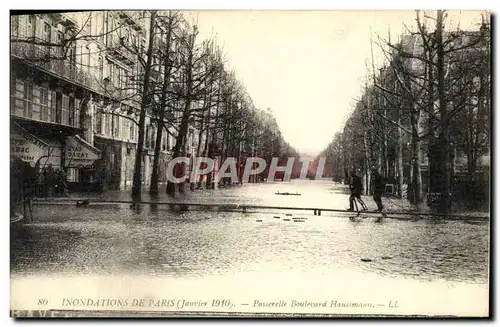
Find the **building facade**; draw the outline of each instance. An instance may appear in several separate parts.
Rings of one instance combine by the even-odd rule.
[[[80,189],[83,185],[96,184],[105,189],[126,189],[131,187],[137,144],[141,86],[139,82],[144,70],[139,58],[147,47],[149,18],[146,12],[100,11],[96,12],[58,13],[11,16],[11,155],[28,162],[41,173],[48,168],[64,172],[70,189]],[[142,157],[143,163],[142,180],[147,186],[150,181],[156,135],[156,127],[151,117],[146,117],[146,128],[145,149]],[[163,133],[159,168],[161,182],[166,180],[166,169],[175,140],[170,133]],[[193,128],[189,140],[190,151],[195,148],[197,132]]]

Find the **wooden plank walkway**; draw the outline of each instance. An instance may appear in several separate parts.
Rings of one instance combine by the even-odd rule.
[[[189,207],[206,208],[210,208],[222,211],[240,211],[245,212],[250,209],[277,210],[310,211],[316,215],[321,216],[321,212],[333,212],[347,214],[356,214],[356,210],[354,212],[343,209],[312,207],[269,206],[264,205],[242,204],[206,203],[174,202],[141,201],[123,200],[110,200],[86,198],[62,198],[58,199],[35,199],[32,204],[39,205],[50,205],[73,204],[83,201],[87,201],[91,204],[125,204],[148,205],[171,206],[177,206],[187,211]],[[488,216],[450,214],[444,214],[429,212],[399,211],[385,211],[385,213],[390,219],[390,216],[412,216],[427,217],[442,218],[450,220],[468,220],[472,219],[477,220],[489,221],[490,217]],[[381,214],[376,211],[361,211],[360,215],[367,214],[380,216]]]

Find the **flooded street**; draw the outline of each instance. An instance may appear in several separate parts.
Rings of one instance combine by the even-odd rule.
[[[372,287],[385,287],[399,281],[405,284],[400,290],[418,286],[420,292],[426,284],[446,287],[467,286],[487,294],[489,247],[489,223],[471,224],[459,221],[438,221],[428,220],[410,221],[391,219],[376,224],[372,217],[359,222],[351,222],[346,214],[324,213],[320,216],[298,211],[263,211],[250,213],[203,211],[172,212],[166,207],[152,207],[145,205],[135,212],[127,205],[93,205],[77,208],[74,204],[34,206],[35,222],[12,233],[11,271],[14,285],[27,288],[33,278],[62,278],[102,278],[106,276],[130,276],[139,276],[144,282],[156,279],[175,281],[176,285],[186,281],[200,282],[211,278],[225,283],[230,280],[247,289],[255,289],[252,281],[269,291],[272,287],[286,289],[290,285],[303,287],[310,284],[309,291],[322,283],[356,283],[351,287],[360,287],[366,283]],[[348,197],[343,186],[336,186],[326,182],[296,182],[288,184],[256,184],[212,191],[194,191],[186,201],[194,202],[233,203],[292,206],[317,206],[342,209],[347,207]],[[302,196],[282,196],[273,194],[278,191],[283,192],[299,192]],[[371,209],[375,204],[367,196],[366,201]],[[160,200],[167,201],[167,196],[161,196]]]
[[[319,269],[327,274],[336,269],[344,269],[388,276],[479,282],[487,281],[488,240],[489,226],[487,222],[475,225],[457,221],[442,221],[422,220],[413,222],[389,219],[378,225],[370,218],[360,222],[352,222],[343,214],[325,212],[320,216],[314,216],[311,212],[264,210],[253,213],[205,211],[171,212],[167,206],[152,207],[145,205],[135,212],[126,205],[94,205],[77,208],[72,204],[34,206],[36,223],[23,227],[12,240],[12,273],[72,272],[103,273],[135,272],[163,276],[205,276],[210,273],[220,275],[241,271],[266,270],[280,272]],[[233,203],[291,206],[317,206],[335,208],[345,208],[348,201],[343,187],[319,182],[298,182],[289,184],[253,184],[227,189],[194,192],[188,200],[194,202]],[[280,196],[274,194],[278,189],[282,192],[300,192],[302,196]],[[365,258],[373,259],[370,263],[360,262]],[[366,203],[373,206],[369,198]]]

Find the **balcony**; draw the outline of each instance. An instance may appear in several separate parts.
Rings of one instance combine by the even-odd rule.
[[[70,82],[92,90],[99,93],[102,93],[102,88],[97,81],[97,80],[67,60],[59,59],[51,59],[51,54],[58,50],[54,47],[49,47],[26,43],[17,43],[13,42],[11,45],[11,56],[27,62],[32,65],[51,74],[66,80]]]
[[[140,13],[136,11],[120,11],[119,13],[119,17],[123,19],[133,28],[138,31],[142,31],[144,28],[143,22],[141,20]]]
[[[134,53],[125,48],[124,44],[126,41],[121,39],[120,37],[116,35],[111,34],[107,36],[107,41],[108,55],[113,58],[122,62],[128,66],[132,66],[135,65],[137,59]]]
[[[53,16],[56,20],[56,22],[66,27],[66,28],[77,27],[78,25],[78,21],[69,15],[62,13],[55,13],[57,14],[53,14]]]

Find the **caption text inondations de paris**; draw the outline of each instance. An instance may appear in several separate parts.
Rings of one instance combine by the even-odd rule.
[[[90,309],[115,308],[128,308],[175,309],[181,310],[214,309],[253,308],[337,308],[399,308],[398,301],[391,300],[381,303],[359,302],[350,302],[335,300],[307,301],[308,300],[288,300],[290,301],[280,300],[274,301],[254,300],[243,303],[236,303],[229,299],[192,300],[180,299],[146,299],[142,298],[124,299],[78,299],[64,298],[62,301],[62,307],[76,307]]]

